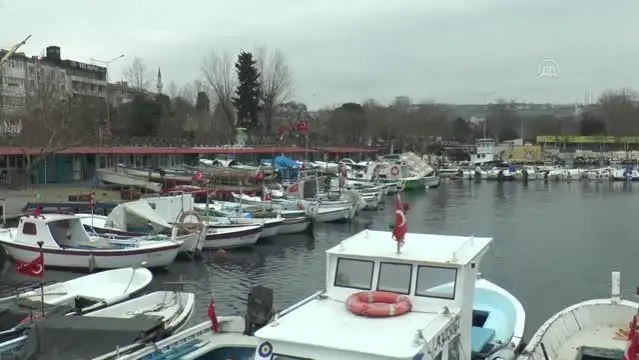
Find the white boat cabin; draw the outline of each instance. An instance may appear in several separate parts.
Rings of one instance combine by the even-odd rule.
[[[58,214],[44,214],[38,217],[30,216],[21,216],[13,242],[29,245],[38,248],[37,241],[43,241],[43,248],[57,248],[74,247],[89,242],[89,236],[85,230],[80,218],[74,215]]]
[[[476,139],[476,154],[471,155],[471,164],[476,165],[481,165],[481,164],[498,160],[496,155],[497,151],[496,145],[494,140],[490,138],[486,138],[482,139]]]
[[[365,230],[347,239],[327,251],[326,289],[285,310],[269,324],[254,333],[261,343],[259,349],[271,350],[277,360],[383,360],[391,359],[414,360],[452,360],[465,359],[471,348],[471,334],[474,288],[480,259],[487,250],[492,239],[406,233],[405,242],[399,253],[390,232]],[[355,315],[347,309],[346,303],[348,296],[363,291],[385,291],[409,296],[413,310],[398,317],[372,318]]]

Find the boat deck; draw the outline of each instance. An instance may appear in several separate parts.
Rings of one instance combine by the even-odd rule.
[[[435,309],[431,312],[419,311],[414,311],[401,316],[379,319],[357,316],[349,312],[342,301],[327,298],[314,300],[301,306],[294,311],[278,319],[276,323],[272,323],[256,332],[256,336],[261,339],[280,343],[303,344],[305,348],[324,348],[333,349],[346,353],[352,352],[390,358],[411,358],[417,354],[421,348],[414,345],[414,340],[418,330],[424,330],[424,337],[430,338],[450,323],[450,318],[446,316],[440,316],[440,309]],[[303,358],[303,354],[296,354]],[[278,344],[273,344],[276,349]]]
[[[572,336],[560,347],[554,360],[576,360],[580,348],[584,346],[624,351],[626,346],[626,342],[624,338],[619,338],[614,334],[619,331],[619,327],[607,326],[595,326],[583,329]]]

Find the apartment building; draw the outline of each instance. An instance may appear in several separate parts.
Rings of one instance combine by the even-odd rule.
[[[15,53],[0,70],[0,135],[8,135],[17,133],[21,131],[21,116],[24,112],[28,95],[41,91],[46,87],[46,92],[59,93],[61,97],[69,95],[106,98],[106,82],[107,74],[106,68],[73,60],[62,59],[60,47],[50,46],[46,48],[45,55],[28,57],[23,53]],[[0,58],[7,52],[0,49]]]

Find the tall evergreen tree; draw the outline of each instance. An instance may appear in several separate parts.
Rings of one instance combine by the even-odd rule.
[[[259,121],[258,117],[259,113],[260,85],[259,81],[260,75],[253,57],[252,53],[242,51],[238,56],[235,66],[238,81],[238,85],[233,98],[233,103],[237,112],[238,120],[238,124],[248,130],[255,129],[258,125]]]

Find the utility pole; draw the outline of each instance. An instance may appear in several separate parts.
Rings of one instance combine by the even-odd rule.
[[[104,64],[106,69],[105,79],[106,81],[105,92],[106,114],[107,119],[106,120],[107,124],[106,124],[109,129],[110,127],[110,108],[108,88],[109,85],[108,70],[110,63],[111,63],[124,57],[126,55],[122,54],[110,60],[106,61],[91,58],[92,61]]]
[[[488,113],[487,102],[488,97],[494,94],[496,92],[493,90],[490,91],[481,93],[472,93],[472,95],[479,96],[483,97],[483,102],[485,114],[483,122],[483,138],[486,138],[486,133],[487,129],[486,124],[487,126],[487,117]]]

